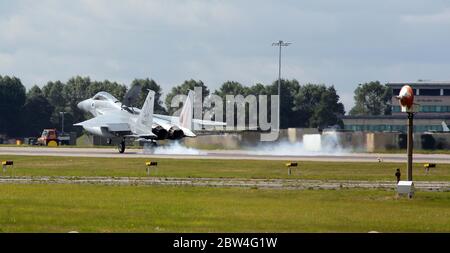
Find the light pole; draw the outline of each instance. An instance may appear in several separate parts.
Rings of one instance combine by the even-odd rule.
[[[61,122],[62,126],[62,129],[61,130],[64,135],[64,114],[68,113],[66,112],[60,112],[60,114],[62,118],[62,124]]]
[[[272,43],[272,46],[278,46],[279,48],[279,64],[278,83],[278,97],[279,95],[278,104],[278,131],[280,128],[280,123],[281,119],[280,116],[281,98],[281,49],[283,46],[286,47],[293,43],[291,43],[282,41],[282,40],[277,41],[279,42]]]

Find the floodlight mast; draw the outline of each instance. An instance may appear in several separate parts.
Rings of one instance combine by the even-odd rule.
[[[61,126],[62,128],[62,132],[64,135],[64,114],[67,114],[67,112],[59,112],[62,118]]]
[[[278,97],[279,95],[278,104],[278,129],[276,130],[280,130],[280,123],[281,119],[280,115],[281,97],[281,57],[281,49],[283,46],[286,47],[293,43],[287,42],[285,42],[281,40],[277,41],[279,42],[272,43],[272,46],[278,46],[279,48],[279,64],[278,83]]]

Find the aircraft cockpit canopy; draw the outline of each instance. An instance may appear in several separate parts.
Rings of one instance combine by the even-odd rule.
[[[115,103],[119,101],[112,95],[106,92],[101,91],[103,92],[99,92],[95,95],[94,95],[93,99],[96,100],[107,100],[111,101]]]

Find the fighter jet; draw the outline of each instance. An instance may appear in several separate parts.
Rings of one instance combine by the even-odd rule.
[[[91,98],[82,101],[77,104],[78,108],[83,111],[92,114],[93,118],[73,125],[76,126],[81,126],[88,132],[95,135],[107,138],[110,145],[113,138],[119,138],[118,151],[123,154],[126,148],[125,139],[131,139],[136,141],[147,142],[154,146],[157,140],[165,140],[163,139],[178,140],[187,137],[197,137],[192,131],[193,124],[216,126],[223,126],[227,124],[222,122],[193,119],[193,106],[194,92],[190,91],[183,106],[179,117],[175,116],[162,115],[153,113],[155,92],[150,89],[141,109],[130,106],[131,97],[136,97],[136,90],[140,90],[140,86],[129,91],[125,96],[124,102],[120,102],[117,98],[106,92],[99,92]],[[129,93],[134,93],[130,97]]]

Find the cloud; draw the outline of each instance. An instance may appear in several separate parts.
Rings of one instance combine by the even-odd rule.
[[[148,1],[144,0],[120,1],[100,0],[96,1],[82,0],[83,9],[93,18],[106,23],[132,28],[146,30],[146,27],[157,25],[165,25],[171,27],[180,27],[201,28],[215,26],[226,25],[240,21],[239,9],[225,1],[203,1],[199,0],[189,1],[176,1],[172,0],[162,1]]]
[[[450,24],[450,4],[419,0],[381,1],[368,1],[346,0],[337,2],[324,0],[310,1],[244,1],[232,0],[226,1],[210,0],[176,1],[172,0],[88,1],[25,0],[0,2],[0,75],[18,75],[27,87],[37,84],[42,85],[48,80],[66,80],[75,75],[88,75],[97,80],[109,79],[128,84],[135,78],[149,77],[155,79],[166,93],[174,86],[190,78],[202,80],[213,90],[229,79],[248,85],[258,82],[269,84],[278,78],[278,50],[270,44],[280,39],[294,43],[283,51],[283,63],[282,74],[284,78],[295,78],[301,83],[322,83],[335,86],[344,101],[347,111],[351,105],[353,91],[358,83],[371,81],[414,80],[418,78],[450,80],[450,75],[448,62],[450,34],[443,32]]]
[[[435,13],[429,14],[404,15],[401,18],[402,21],[406,23],[413,24],[418,24],[439,25],[450,25],[450,7]]]

